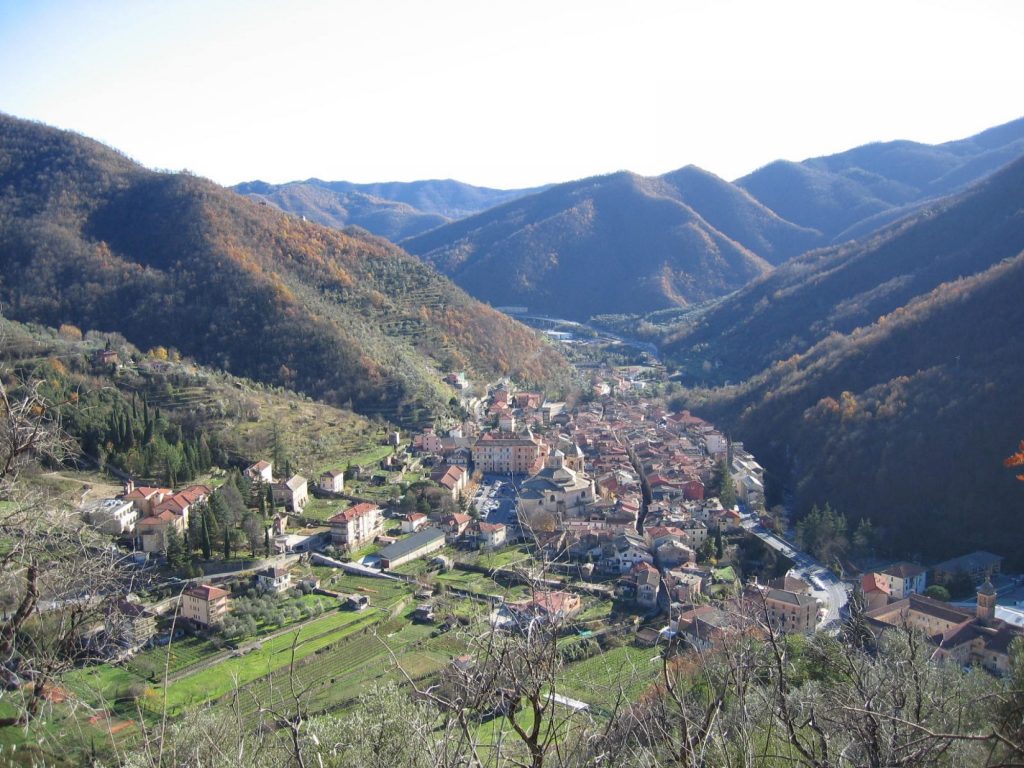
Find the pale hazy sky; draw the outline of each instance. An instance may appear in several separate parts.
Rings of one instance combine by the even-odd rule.
[[[450,177],[481,185],[511,187],[561,181],[623,169],[655,175],[692,163],[731,180],[778,157],[797,160],[874,141],[904,138],[932,143],[959,138],[1024,115],[1024,3],[1019,0],[818,0],[584,1],[314,0],[122,0],[0,0],[0,111],[77,131],[116,147],[149,167],[190,170],[224,184],[259,178],[275,182],[312,177],[369,182]]]

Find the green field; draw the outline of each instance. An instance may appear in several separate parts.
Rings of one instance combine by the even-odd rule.
[[[271,639],[244,655],[231,657],[208,668],[186,676],[165,687],[160,688],[156,704],[160,707],[166,705],[167,712],[173,715],[179,714],[184,708],[215,700],[237,688],[289,665],[293,660],[298,661],[380,620],[380,613],[372,608],[362,612],[337,612],[329,614]]]
[[[458,638],[450,634],[431,637],[436,631],[433,626],[410,623],[408,610],[403,617],[378,623],[372,627],[349,635],[339,642],[312,655],[292,667],[284,667],[240,689],[238,699],[231,704],[245,714],[253,714],[258,707],[277,702],[286,707],[293,687],[303,692],[304,706],[311,712],[334,710],[350,705],[374,683],[389,680],[404,682],[409,678],[418,679],[436,672],[448,663],[453,655],[463,652],[465,646]]]
[[[155,681],[163,679],[165,673],[172,675],[207,658],[218,651],[211,641],[189,636],[175,641],[167,646],[153,648],[136,654],[126,665],[126,669],[139,676]]]
[[[662,669],[660,655],[655,649],[630,646],[621,646],[568,666],[559,674],[557,693],[574,698],[605,710],[612,708],[620,696],[633,701],[648,687],[658,679]]]

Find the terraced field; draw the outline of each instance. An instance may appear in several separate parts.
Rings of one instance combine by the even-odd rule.
[[[217,650],[212,642],[194,637],[186,637],[172,642],[169,646],[157,647],[137,654],[124,666],[127,670],[141,677],[156,681],[163,679],[165,674],[174,675],[210,657]]]
[[[158,696],[152,705],[158,709],[165,707],[170,715],[180,714],[185,708],[216,700],[237,689],[306,657],[378,622],[381,617],[380,612],[372,608],[360,613],[341,612],[333,613],[308,623],[292,632],[286,632],[262,644],[246,654],[226,659],[210,667],[186,676],[165,687],[158,688]]]
[[[408,614],[403,618],[379,623],[315,653],[293,667],[283,668],[240,689],[237,699],[232,700],[231,705],[248,717],[254,715],[260,706],[286,707],[291,701],[292,687],[303,692],[303,704],[309,712],[333,710],[352,704],[375,683],[390,680],[399,682],[427,677],[443,668],[453,656],[466,648],[455,636],[443,635],[431,637],[435,630],[432,626],[409,623]]]
[[[620,697],[634,701],[643,691],[657,680],[661,672],[661,657],[655,649],[624,646],[611,649],[598,655],[570,665],[563,670],[559,677],[558,693],[587,703],[601,710],[609,711]]]

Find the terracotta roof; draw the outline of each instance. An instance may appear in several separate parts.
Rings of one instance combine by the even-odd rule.
[[[378,505],[364,502],[355,505],[334,515],[327,520],[328,523],[334,523],[349,522],[372,512],[380,509]]]
[[[220,588],[208,585],[201,585],[187,590],[185,594],[189,595],[196,598],[208,601],[229,596],[229,592]]]
[[[513,604],[517,607],[549,614],[564,613],[579,609],[580,598],[572,593],[560,591],[540,592],[531,600]]]
[[[889,595],[891,592],[887,580],[883,578],[879,573],[872,573],[863,574],[861,580],[861,589],[866,594],[875,591],[879,591]]]
[[[172,511],[168,510],[164,510],[158,514],[149,516],[139,521],[136,525],[145,526],[155,526],[165,524],[178,518],[179,516]]]
[[[166,488],[160,488],[139,486],[124,497],[126,500],[137,501],[146,500],[158,493],[163,493],[165,496],[171,494],[171,490]]]

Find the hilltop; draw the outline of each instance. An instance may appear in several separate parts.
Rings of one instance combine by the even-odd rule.
[[[778,160],[734,182],[786,220],[819,232],[825,244],[862,236],[914,210],[924,202],[952,194],[996,171],[1001,167],[1024,154],[1024,117],[964,139],[934,145],[905,141],[871,143],[829,156],[811,158],[798,163]]]
[[[199,362],[271,384],[282,385],[335,404],[351,404],[354,409],[418,422],[446,403],[450,394],[439,381],[445,370],[465,370],[484,379],[504,375],[552,386],[566,379],[568,366],[552,346],[528,329],[470,298],[431,268],[382,239],[356,232],[344,233],[290,216],[191,175],[150,172],[110,149],[84,137],[0,115],[0,297],[10,318],[56,326],[69,322],[85,330],[118,331],[138,347],[172,346]]]
[[[682,199],[678,184],[624,172],[560,185],[404,241],[402,246],[437,267],[472,294],[495,305],[527,305],[532,311],[583,320],[598,312],[624,312],[656,309],[696,302],[732,291],[772,268],[767,261],[715,227]],[[767,237],[775,230],[757,226],[764,221],[776,226],[772,217],[751,215],[745,220],[760,236]]]
[[[732,183],[692,165],[654,178],[624,172],[566,183],[401,241],[404,248],[433,264],[475,296],[497,305],[524,305],[536,312],[582,320],[596,315],[645,314],[673,307],[684,307],[723,296],[791,258],[812,249],[865,236],[939,198],[966,187],[1024,153],[1024,122],[1024,118],[965,139],[933,146],[906,141],[865,145],[837,155],[799,162],[778,161]]]

